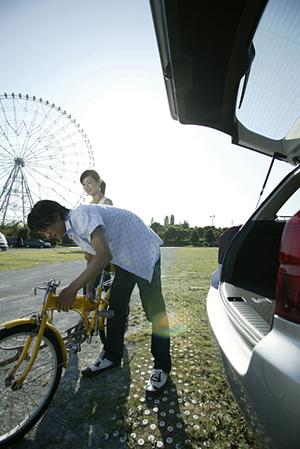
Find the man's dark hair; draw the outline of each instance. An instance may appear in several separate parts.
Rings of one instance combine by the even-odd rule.
[[[30,230],[34,232],[38,232],[44,230],[48,226],[59,220],[65,220],[67,213],[68,215],[69,210],[55,201],[47,200],[41,200],[34,205],[31,211],[28,215],[27,219],[27,223]]]

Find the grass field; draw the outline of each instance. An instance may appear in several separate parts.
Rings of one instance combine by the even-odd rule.
[[[41,265],[42,264],[56,263],[81,259],[83,258],[83,253],[78,247],[57,247],[53,248],[43,248],[39,249],[23,248],[12,248],[0,253],[0,271],[7,270],[29,268]]]
[[[258,449],[252,433],[248,428],[230,392],[212,342],[207,319],[205,301],[210,281],[210,276],[217,264],[217,248],[178,248],[176,259],[163,279],[163,288],[169,315],[172,333],[171,347],[173,368],[171,374],[171,382],[160,397],[149,401],[145,401],[144,386],[152,367],[150,348],[150,329],[139,302],[131,305],[129,327],[125,340],[124,366],[107,372],[96,378],[87,379],[80,377],[80,372],[99,352],[98,342],[85,346],[66,372],[58,392],[45,418],[25,445],[20,445],[20,449],[38,449],[42,437],[44,449],[63,449],[89,447],[97,449],[136,449],[140,447],[149,448],[192,449]],[[59,432],[58,428],[67,429],[67,433]]]
[[[149,448],[192,449],[258,449],[252,433],[248,428],[233,398],[220,365],[210,334],[206,312],[205,298],[210,284],[210,276],[217,266],[217,248],[178,248],[176,258],[163,278],[163,289],[169,314],[172,336],[171,342],[172,364],[171,381],[160,397],[145,401],[144,386],[152,367],[150,348],[150,328],[139,302],[131,304],[129,329],[125,337],[124,365],[90,379],[81,377],[80,372],[99,352],[99,344],[97,340],[90,345],[83,345],[81,353],[71,356],[70,367],[66,370],[55,398],[44,417],[30,434],[16,446],[20,449],[52,449],[81,449],[85,447],[93,449],[136,449],[140,447]]]
[[[172,385],[166,391],[164,396],[157,405],[153,401],[152,408],[140,402],[144,385],[141,380],[144,376],[147,364],[151,367],[147,355],[149,348],[149,334],[136,333],[131,337],[135,345],[135,356],[132,362],[131,371],[140,372],[129,395],[127,407],[127,428],[132,430],[129,434],[129,448],[135,448],[144,443],[145,447],[196,448],[229,449],[257,449],[252,432],[248,429],[232,396],[220,366],[218,357],[212,344],[206,312],[205,301],[210,281],[210,275],[217,267],[217,248],[180,248],[177,253],[177,258],[164,281],[164,293],[168,308],[172,332]]]

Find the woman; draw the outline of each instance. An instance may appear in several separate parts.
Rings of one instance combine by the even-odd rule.
[[[88,195],[92,196],[92,200],[89,204],[100,204],[113,205],[112,201],[104,195],[106,186],[105,182],[101,179],[99,175],[95,170],[90,169],[83,172],[80,177],[80,181],[84,189]]]
[[[106,186],[105,181],[101,180],[100,176],[97,171],[92,169],[88,169],[83,172],[80,177],[80,181],[85,191],[88,195],[92,196],[92,200],[89,204],[98,204],[113,205],[112,201],[109,198],[105,197],[105,190]],[[106,266],[104,272],[104,280],[110,279],[110,266]],[[92,291],[94,296],[95,290],[99,284],[101,277],[101,272],[95,280],[95,282]],[[93,257],[90,253],[85,252],[85,259],[89,265]],[[85,295],[87,290],[85,286],[82,290]]]

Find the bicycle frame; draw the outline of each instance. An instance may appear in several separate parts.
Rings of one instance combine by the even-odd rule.
[[[28,356],[31,345],[33,340],[33,336],[27,337],[21,353],[14,367],[7,378],[11,380],[13,389],[17,389],[21,387],[32,367],[36,359],[38,352],[41,347],[42,338],[46,328],[53,332],[60,346],[63,356],[63,366],[65,369],[68,365],[68,349],[65,344],[63,337],[57,329],[52,323],[53,313],[57,308],[57,303],[58,295],[56,295],[56,288],[58,285],[54,280],[50,280],[46,287],[37,287],[34,289],[35,295],[37,289],[41,289],[45,290],[45,294],[42,309],[40,313],[28,319],[20,319],[14,320],[1,324],[1,327],[9,329],[10,328],[26,324],[36,324],[36,340],[27,365],[18,379],[14,379],[15,374],[22,363]],[[98,331],[98,326],[104,326],[105,318],[99,314],[108,307],[110,289],[106,292],[99,286],[97,293],[97,299],[91,300],[83,295],[77,295],[70,310],[77,312],[82,317],[83,328],[86,332],[87,338],[91,339],[92,335]]]

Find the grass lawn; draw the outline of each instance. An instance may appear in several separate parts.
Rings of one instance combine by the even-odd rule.
[[[57,393],[45,416],[30,434],[18,445],[19,449],[51,449],[80,449],[88,447],[92,449],[135,449],[139,448],[202,449],[258,449],[252,433],[248,428],[234,400],[223,373],[211,337],[208,324],[205,301],[210,282],[210,277],[217,265],[217,248],[178,248],[176,258],[163,278],[163,289],[168,311],[172,333],[171,348],[173,366],[169,385],[164,390],[162,395],[149,401],[145,400],[144,386],[152,367],[150,348],[150,327],[139,302],[131,304],[129,328],[125,336],[125,345],[123,365],[97,377],[88,379],[81,376],[79,372],[99,354],[98,338],[90,345],[83,345],[80,353],[71,357],[70,364],[63,377]],[[49,254],[49,250],[41,250],[39,254]]]
[[[9,270],[21,269],[34,267],[43,264],[55,263],[76,260],[83,258],[83,253],[78,247],[57,247],[53,248],[41,248],[37,249],[25,248],[11,248],[6,251],[0,251],[0,271]]]
[[[252,433],[248,428],[233,398],[225,378],[212,342],[207,319],[205,301],[210,282],[210,276],[217,266],[217,248],[177,248],[177,256],[163,280],[163,288],[169,315],[172,333],[171,346],[173,367],[171,374],[171,381],[160,397],[145,401],[144,387],[152,367],[150,348],[150,326],[145,317],[139,302],[131,304],[129,329],[125,337],[125,347],[123,367],[114,369],[96,378],[86,379],[81,377],[79,373],[99,352],[99,343],[85,346],[63,380],[59,391],[50,409],[46,420],[39,430],[44,449],[54,449],[59,445],[61,449],[89,447],[97,449],[136,449],[140,447],[149,448],[192,449],[258,449]],[[46,424],[59,420],[59,424],[68,431],[65,445],[55,425],[51,426]],[[35,435],[37,445],[39,441],[39,434]],[[45,436],[44,429],[48,429]]]
[[[145,374],[151,367],[149,360],[149,332],[145,335],[141,332],[132,335],[131,340],[135,346],[135,354],[131,364],[131,372],[135,373],[133,385],[128,398],[126,426],[128,430],[129,448],[135,448],[139,446],[152,447],[226,449],[257,449],[252,432],[248,428],[232,396],[219,363],[218,357],[212,343],[207,318],[205,300],[210,282],[210,276],[217,266],[217,248],[180,248],[177,252],[177,259],[171,267],[167,277],[163,281],[165,297],[167,304],[172,332],[172,383],[160,400],[147,405],[142,400]]]

